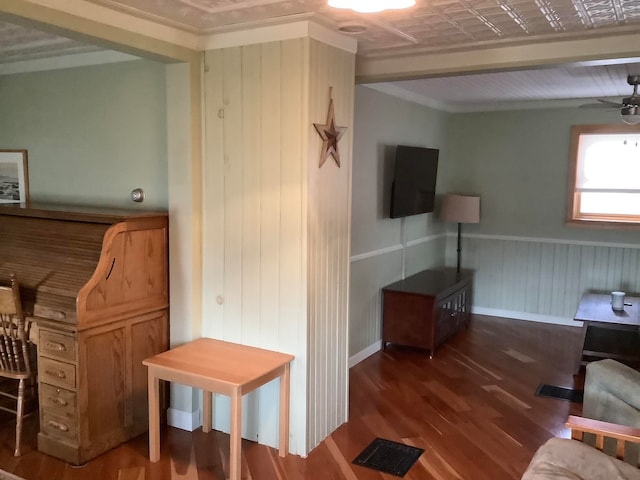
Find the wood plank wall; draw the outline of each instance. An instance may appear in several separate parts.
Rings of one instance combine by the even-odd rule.
[[[331,157],[319,168],[322,140],[312,128],[309,145],[308,236],[308,322],[309,360],[308,415],[309,421],[308,442],[312,449],[348,418],[348,291],[351,214],[351,159],[353,126],[355,55],[312,40],[310,44],[310,83],[309,108],[310,122],[325,124],[327,118],[330,87],[332,92],[336,125],[348,127],[339,144],[340,168]]]
[[[207,51],[205,58],[206,158],[204,169],[203,274],[203,335],[295,354],[292,370],[291,399],[291,452],[305,454],[346,419],[347,379],[347,305],[351,155],[354,56],[307,38]],[[245,400],[244,436],[271,445],[277,445],[277,384],[269,384]],[[326,121],[329,84],[333,89],[337,124],[348,126],[350,131],[341,141],[342,169],[329,162],[319,171],[320,140],[311,123]],[[228,400],[216,397],[216,428],[228,430]]]
[[[528,314],[560,323],[571,323],[581,295],[590,290],[609,292],[613,290],[640,293],[640,245],[608,244],[604,243],[480,235],[462,235],[462,265],[476,270],[474,282],[474,307],[517,313],[520,318],[526,318]],[[455,263],[455,238],[448,237],[448,263]]]
[[[369,252],[351,259],[350,297],[349,314],[349,358],[356,357],[351,361],[357,363],[358,355],[375,353],[380,345],[382,330],[382,303],[381,288],[402,278],[402,263],[403,247],[405,251],[405,277],[425,269],[443,266],[445,257],[446,237],[442,234],[431,237],[415,240],[405,246],[401,244],[389,247],[379,252]]]

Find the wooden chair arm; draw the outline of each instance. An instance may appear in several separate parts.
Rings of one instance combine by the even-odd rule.
[[[626,441],[640,444],[640,429],[612,423],[570,415],[566,423],[566,427],[571,429],[571,437],[575,440],[582,441],[584,433],[594,434],[596,437],[596,443],[595,447],[602,452],[604,446],[604,438],[611,438],[616,440],[616,456],[621,460],[624,456],[624,449]]]

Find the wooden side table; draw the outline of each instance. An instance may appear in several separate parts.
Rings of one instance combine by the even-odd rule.
[[[610,295],[606,294],[586,293],[581,299],[574,320],[583,322],[581,339],[575,367],[575,373],[579,373],[580,367],[592,361],[609,358],[633,365],[640,363],[640,297],[626,297],[624,311],[615,311],[611,308]]]
[[[201,338],[142,361],[148,368],[149,410],[149,455],[151,463],[160,460],[160,435],[159,384],[160,380],[179,383],[203,389],[203,432],[209,432],[212,427],[212,392],[226,395],[231,398],[230,449],[230,480],[241,480],[241,444],[242,396],[276,378],[280,378],[279,456],[285,456],[288,452],[290,384],[290,362],[294,359],[293,355],[207,338]]]

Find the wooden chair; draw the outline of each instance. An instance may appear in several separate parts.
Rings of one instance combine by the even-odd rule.
[[[566,426],[571,429],[571,439],[559,438],[554,437],[545,442],[537,451],[523,475],[521,480],[575,479],[582,478],[596,480],[640,480],[637,451],[633,455],[633,449],[628,446],[640,443],[640,429],[582,417],[569,416]],[[591,442],[588,436],[595,436],[595,442]]]
[[[11,286],[0,286],[0,377],[7,379],[2,384],[0,396],[11,399],[10,403],[5,401],[0,407],[1,410],[16,414],[16,443],[14,455],[20,456],[21,435],[26,402],[37,397],[37,362],[36,347],[29,339],[31,322],[25,320],[20,297],[18,281],[13,273],[11,279]],[[16,394],[14,379],[18,381]]]
[[[595,443],[593,446],[598,450],[609,454],[621,460],[631,464],[637,468],[639,465],[637,457],[630,460],[625,455],[628,444],[640,444],[640,429],[598,420],[570,415],[565,425],[571,430],[571,438],[582,442],[585,441],[585,434],[591,434],[595,436]],[[605,448],[606,441],[612,442],[614,447],[612,452],[608,452]]]

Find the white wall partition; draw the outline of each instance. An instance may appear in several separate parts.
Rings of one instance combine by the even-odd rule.
[[[347,354],[347,306],[350,224],[351,151],[354,55],[306,37],[209,51],[206,55],[205,93],[207,154],[204,169],[204,221],[203,228],[204,262],[203,335],[294,354],[291,380],[291,452],[305,454],[346,420],[348,379]],[[245,408],[244,436],[272,445],[277,445],[277,381],[245,399],[252,408]],[[318,165],[322,142],[312,124],[326,122],[331,86],[337,125],[349,128],[339,143],[340,169],[330,157],[321,169]],[[216,398],[216,428],[228,429],[228,400],[223,397]]]

